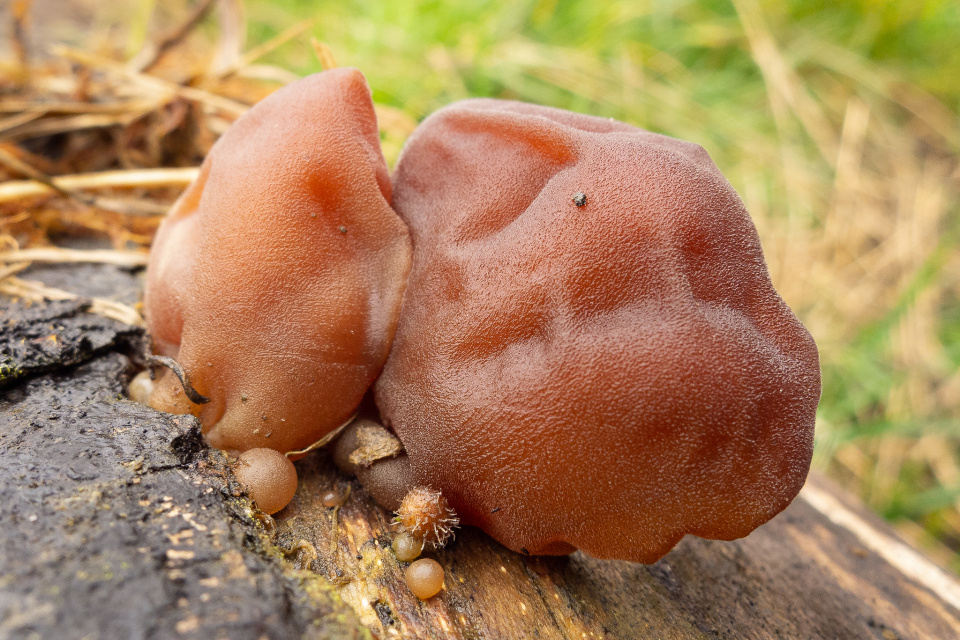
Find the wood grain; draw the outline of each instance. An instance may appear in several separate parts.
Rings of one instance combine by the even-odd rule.
[[[456,541],[443,550],[424,554],[441,562],[447,574],[443,592],[423,603],[406,589],[400,564],[391,552],[391,515],[378,508],[358,483],[339,476],[323,451],[298,463],[301,482],[296,499],[277,518],[276,545],[287,550],[289,562],[306,566],[337,586],[342,597],[377,638],[665,638],[960,638],[957,581],[901,541],[881,522],[814,474],[801,495],[785,512],[744,539],[729,543],[688,537],[662,561],[650,566],[593,559],[579,552],[567,557],[526,557],[507,550],[475,528],[460,530]],[[319,499],[334,486],[342,491],[350,486],[350,497],[333,522],[333,510],[322,506]]]

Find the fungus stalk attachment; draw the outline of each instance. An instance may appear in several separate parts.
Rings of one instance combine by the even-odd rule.
[[[437,547],[442,547],[454,536],[453,531],[459,524],[459,518],[446,499],[440,492],[424,487],[418,487],[409,491],[404,498],[397,512],[397,517],[403,531],[418,539]]]

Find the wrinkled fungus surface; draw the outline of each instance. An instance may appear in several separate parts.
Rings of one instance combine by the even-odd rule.
[[[511,549],[538,554],[563,553],[579,548],[594,556],[653,562],[689,533],[716,539],[740,538],[785,508],[803,485],[811,459],[814,417],[820,389],[818,357],[813,340],[772,287],[756,231],[738,196],[701,147],[607,120],[513,102],[470,100],[445,108],[427,119],[410,138],[395,172],[393,206],[409,226],[414,246],[413,265],[393,350],[376,388],[377,406],[406,449],[414,482],[441,491],[466,524],[478,525]]]
[[[417,487],[443,500],[442,531],[460,522],[479,526],[509,548],[525,553],[560,554],[579,548],[594,556],[653,562],[689,533],[718,540],[742,537],[783,509],[800,490],[809,467],[820,382],[817,351],[812,339],[772,287],[755,230],[740,200],[701,147],[612,121],[514,102],[469,99],[430,116],[409,139],[392,182],[382,156],[369,88],[357,70],[338,69],[304,79],[273,94],[237,121],[219,141],[158,232],[148,269],[145,309],[156,353],[178,361],[204,405],[191,403],[174,373],[162,369],[154,387],[136,388],[157,409],[199,415],[211,445],[236,452],[265,449],[284,453],[304,449],[350,418],[387,360],[374,394],[382,419],[398,439],[365,417],[346,430],[333,451],[338,465],[355,473],[380,503],[403,516],[423,512],[401,504]],[[252,494],[270,482],[249,477]]]
[[[225,132],[202,165],[200,176],[180,198],[157,234],[148,266],[145,310],[156,353],[178,359],[196,391],[212,399],[207,405],[192,404],[171,372],[163,369],[149,404],[164,411],[198,414],[211,445],[236,452],[263,446],[283,452],[302,450],[348,419],[383,365],[393,337],[410,262],[408,231],[389,205],[392,185],[380,150],[378,130],[368,85],[356,69],[338,69],[308,77],[276,92],[251,109]]]

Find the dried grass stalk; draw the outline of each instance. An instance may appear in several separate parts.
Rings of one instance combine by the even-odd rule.
[[[129,268],[146,266],[148,259],[148,253],[136,251],[125,251],[104,249],[90,250],[81,250],[52,247],[32,248],[0,252],[0,262],[4,263],[33,262],[56,263],[90,263],[111,264]]]
[[[41,282],[24,280],[14,276],[9,276],[0,281],[0,293],[11,297],[39,302],[49,300],[72,300],[82,298],[76,294],[59,289],[48,287]],[[90,312],[134,326],[145,327],[145,323],[141,315],[133,307],[116,301],[96,297],[89,299],[91,303],[89,308]]]
[[[159,39],[157,43],[151,42],[147,43],[141,50],[128,64],[131,69],[140,72],[150,71],[165,53],[183,41],[200,23],[206,16],[216,0],[201,0],[186,19],[176,28]]]
[[[157,77],[138,72],[119,62],[87,52],[80,51],[60,45],[50,48],[53,54],[92,68],[112,74],[132,81],[145,91],[170,98],[174,96],[197,102],[238,117],[248,110],[249,106],[204,90],[180,85]]]
[[[0,184],[0,204],[17,201],[22,199],[54,193],[57,188],[70,191],[98,189],[127,188],[185,187],[199,175],[199,168],[190,168],[174,168],[122,170],[62,176],[50,178],[55,187],[34,180],[12,181]]]

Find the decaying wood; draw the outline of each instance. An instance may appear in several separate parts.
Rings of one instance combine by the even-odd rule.
[[[378,424],[368,422],[358,425],[356,431],[356,449],[350,454],[348,459],[351,464],[361,467],[368,467],[376,461],[398,455],[403,452],[402,444],[393,434]]]
[[[3,526],[0,549],[0,638],[263,638],[362,638],[354,618],[327,584],[284,568],[271,550],[246,500],[235,498],[225,458],[204,448],[194,420],[160,416],[121,398],[118,381],[129,363],[115,352],[87,363],[63,375],[39,377],[1,395],[0,465]]]
[[[156,413],[121,397],[121,380],[131,372],[126,356],[140,336],[137,329],[85,313],[81,301],[25,306],[5,304],[0,352],[21,373],[0,387],[0,571],[0,637],[115,638],[155,637],[252,638],[331,637],[507,639],[522,638],[960,638],[960,588],[955,580],[898,539],[883,523],[815,475],[792,507],[745,539],[727,543],[688,538],[660,562],[649,566],[592,559],[580,553],[558,558],[525,557],[508,551],[476,529],[464,528],[445,550],[425,553],[442,563],[447,578],[441,595],[422,603],[409,592],[390,546],[393,521],[354,480],[340,476],[323,450],[297,461],[300,484],[295,501],[269,521],[241,495],[224,456],[205,447],[192,419]],[[337,513],[320,502],[331,487],[343,492],[350,487],[349,499]],[[89,297],[90,273],[56,283]],[[99,270],[134,287],[134,275],[104,264]]]
[[[340,586],[341,596],[378,636],[402,638],[745,638],[960,638],[960,617],[956,581],[896,538],[876,519],[836,495],[836,489],[814,475],[799,499],[781,515],[745,539],[730,543],[687,538],[663,560],[651,566],[592,559],[578,552],[568,558],[525,557],[506,550],[474,528],[460,531],[455,542],[439,553],[426,553],[444,565],[447,577],[442,595],[422,604],[404,586],[402,568],[389,547],[392,520],[355,484],[352,499],[340,510],[336,552],[330,552],[331,522],[319,499],[340,479],[325,456],[298,462],[302,482],[293,504],[276,516],[278,546],[289,548],[293,541],[310,542],[318,557],[310,567]]]

